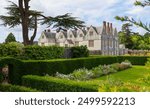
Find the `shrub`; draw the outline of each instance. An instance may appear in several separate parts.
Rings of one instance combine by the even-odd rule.
[[[43,60],[54,59],[60,58],[62,57],[64,52],[64,48],[63,47],[53,46],[40,46],[35,45],[31,46],[26,46],[25,45],[24,50],[22,58],[25,59],[39,60]]]
[[[48,92],[97,92],[97,86],[93,86],[92,84],[88,83],[81,82],[68,80],[64,79],[61,79],[47,76],[43,77],[38,76],[26,75],[27,76],[23,76],[22,79],[23,85],[28,87],[35,88],[38,90],[40,90]]]
[[[93,77],[94,78],[95,78],[99,77],[103,75],[103,67],[104,66],[100,65],[99,66],[92,69]]]
[[[88,46],[75,46],[77,47],[72,47],[71,49],[72,53],[72,57],[75,58],[84,57],[88,57],[89,55],[89,51],[87,47]]]
[[[146,87],[144,87],[130,83],[131,82],[123,82],[120,80],[115,80],[111,78],[108,77],[108,79],[102,83],[101,83],[99,88],[99,92],[143,92],[150,91],[150,88]]]
[[[87,80],[91,79],[91,78],[93,75],[93,73],[87,69],[83,68],[84,69],[79,69],[74,71],[74,72],[70,74],[73,78],[71,79],[78,80]]]
[[[14,42],[10,42],[12,43],[4,44],[0,44],[0,57],[9,57],[7,56],[12,57],[16,57],[14,58],[19,57],[21,57],[19,56],[23,54],[22,53],[24,45],[20,43]]]
[[[0,91],[5,92],[37,92],[37,90],[25,87],[21,86],[19,86],[8,84],[0,84]]]
[[[150,58],[148,58],[146,64],[145,65],[149,67],[150,65]]]
[[[148,85],[150,85],[150,74],[145,74],[143,77],[137,80],[139,83],[144,83]]]
[[[84,80],[88,80],[93,78],[97,78],[103,75],[107,75],[111,73],[115,73],[120,70],[124,70],[129,68],[133,66],[132,65],[129,61],[124,61],[126,62],[123,62],[120,64],[104,65],[102,65],[104,66],[100,65],[97,67],[91,69],[93,70],[89,70],[85,68],[80,69],[76,70],[73,71],[73,73],[66,75],[58,73],[57,72],[56,77],[69,79],[74,80],[79,80],[83,81]]]

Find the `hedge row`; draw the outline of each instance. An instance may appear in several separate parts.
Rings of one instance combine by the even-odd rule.
[[[96,86],[94,86],[89,83],[80,82],[74,81],[63,79],[56,78],[47,76],[43,77],[38,76],[26,75],[27,76],[23,76],[22,79],[22,85],[28,87],[34,88],[38,90],[41,90],[45,92],[96,92],[98,91],[98,87]]]
[[[9,65],[9,71],[10,69],[9,78],[12,84],[21,84],[21,77],[24,75],[36,75],[43,76],[47,74],[51,76],[55,75],[57,71],[58,72],[60,73],[67,74],[71,73],[76,69],[85,68],[90,69],[99,65],[109,64],[121,62],[125,60],[129,60],[132,64],[133,65],[145,65],[146,62],[148,57],[135,56],[113,56],[109,57],[103,56],[99,56],[95,57],[82,58],[70,59],[66,59],[48,60],[28,60],[24,61],[18,60],[11,58],[1,58],[0,61],[0,66],[2,66],[6,64]]]
[[[27,59],[38,60],[49,59],[53,59],[62,58],[62,57],[64,53],[64,49],[63,47],[53,46],[39,46],[35,45],[31,46],[25,46],[22,44],[14,42],[6,44],[0,44],[0,57],[7,57],[5,56],[13,57],[18,59],[22,59],[27,60]]]
[[[0,57],[8,57],[6,56],[13,57],[19,59],[28,60],[32,59],[33,60],[45,60],[54,59],[70,57],[72,58],[87,57],[89,56],[89,52],[86,46],[75,47],[69,48],[70,52],[71,52],[70,54],[66,53],[65,53],[65,49],[64,47],[54,46],[40,46],[36,45],[28,46],[24,46],[23,44],[15,42],[10,42],[12,43],[4,44],[0,44]],[[65,56],[65,54],[67,54],[71,56]]]
[[[33,89],[21,86],[17,86],[8,84],[0,84],[0,92],[37,92],[37,90],[35,89]]]
[[[72,59],[64,59],[58,60],[42,61],[32,61],[34,60],[27,61],[23,61],[23,70],[25,73],[31,75],[29,74],[38,75],[42,75],[42,76],[47,74],[51,76],[55,75],[57,71],[58,72],[60,73],[67,74],[72,73],[75,69],[84,68],[90,69],[99,65],[109,64],[116,63],[117,61],[117,57],[97,57],[95,58],[88,58]]]

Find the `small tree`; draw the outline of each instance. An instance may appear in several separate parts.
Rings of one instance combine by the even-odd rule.
[[[14,33],[10,33],[5,40],[5,43],[16,42],[16,39],[14,35],[12,34]]]

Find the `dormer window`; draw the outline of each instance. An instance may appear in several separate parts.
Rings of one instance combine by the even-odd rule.
[[[72,35],[70,35],[70,38],[72,38]]]
[[[43,34],[42,39],[44,39],[44,35]]]
[[[93,31],[90,31],[89,35],[92,36],[93,36]]]

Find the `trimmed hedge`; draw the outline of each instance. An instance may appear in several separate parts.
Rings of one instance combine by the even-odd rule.
[[[82,68],[86,67],[84,68],[90,69],[99,65],[109,64],[116,63],[117,61],[117,57],[92,57],[88,58],[84,58],[70,59],[53,60],[45,61],[36,61],[34,60],[24,61],[23,66],[23,70],[25,73],[31,75],[29,74],[36,75],[40,75],[42,76],[47,74],[51,76],[55,75],[56,73],[57,72],[65,74],[68,74],[72,72],[76,69]]]
[[[125,60],[129,60],[132,64],[133,65],[145,65],[146,62],[148,57],[136,56],[102,56],[99,56],[95,57],[82,58],[70,59],[66,59],[48,60],[29,60],[23,61],[12,58],[0,58],[0,65],[1,67],[7,64],[8,66],[9,64],[9,77],[10,83],[15,84],[21,84],[21,77],[24,75],[36,75],[43,76],[47,74],[51,76],[55,75],[57,71],[58,72],[64,74],[68,74],[73,72],[76,69],[84,68],[91,69],[99,65],[104,65],[116,63],[121,62]]]
[[[132,64],[133,65],[145,65],[145,64],[147,61],[149,57],[147,56],[117,56],[118,60],[118,62],[123,62],[125,60],[129,60]]]
[[[0,84],[0,91],[5,92],[37,92],[37,90],[25,87],[21,86],[17,86],[9,84]]]
[[[73,58],[86,57],[90,56],[89,55],[89,51],[87,47],[88,46],[78,46],[74,47],[71,47],[72,57]]]
[[[22,57],[24,59],[40,60],[43,60],[48,59],[46,60],[51,59],[55,59],[60,58],[62,57],[64,53],[64,49],[63,47],[53,46],[39,46],[36,45],[32,46],[25,46],[24,49]]]
[[[62,79],[51,77],[46,76],[42,77],[38,76],[27,75],[22,77],[22,82],[23,86],[34,88],[38,90],[41,90],[45,92],[97,92],[98,90],[98,86],[94,86],[88,83],[74,81],[63,79]]]
[[[2,67],[6,65],[8,65],[9,71],[9,73],[8,78],[10,83],[15,84],[20,84],[21,82],[21,78],[23,74],[22,71],[23,73],[22,68],[23,70],[23,64],[21,60],[16,59],[8,57],[4,57],[6,58],[0,58],[0,67]]]
[[[63,47],[53,46],[40,46],[36,45],[30,46],[24,46],[23,44],[15,42],[11,42],[13,43],[4,44],[0,44],[0,57],[13,57],[17,59],[21,59],[28,60],[30,59],[35,60],[42,60],[53,59],[62,58],[64,54],[64,49]]]

